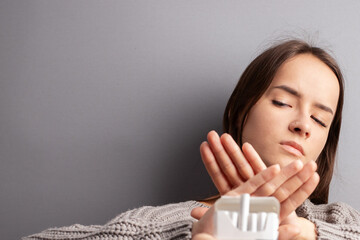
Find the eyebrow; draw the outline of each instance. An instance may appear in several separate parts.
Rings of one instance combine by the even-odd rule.
[[[299,98],[301,97],[301,94],[294,89],[289,87],[290,86],[282,85],[278,85],[280,86],[275,86],[272,88],[281,89]],[[331,113],[333,116],[333,112],[331,108],[324,105],[320,103],[315,103],[314,106],[327,112]]]

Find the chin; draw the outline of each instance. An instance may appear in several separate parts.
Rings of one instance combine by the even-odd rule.
[[[286,166],[292,162],[296,160],[297,159],[288,159],[283,161],[282,161],[279,163],[281,168],[285,167]]]
[[[285,156],[287,157],[281,156],[283,157],[275,157],[271,159],[275,159],[272,161],[264,161],[264,163],[265,163],[267,167],[277,164],[281,165],[280,166],[280,168],[282,168],[286,166],[292,162],[300,158],[295,157],[293,157]]]

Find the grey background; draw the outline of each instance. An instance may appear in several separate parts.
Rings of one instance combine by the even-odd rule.
[[[336,174],[331,190],[331,201],[345,201],[360,210],[358,171],[360,165],[358,148],[360,131],[359,97],[360,29],[360,1],[194,1],[39,1],[1,0],[0,5],[0,232],[1,239],[15,239],[50,227],[75,224],[103,224],[122,211],[143,205],[155,205],[205,197],[213,194],[215,190],[201,163],[198,148],[210,129],[221,130],[222,113],[228,98],[245,66],[270,43],[279,37],[294,35],[314,40],[318,45],[332,50],[343,69],[346,81],[346,94],[343,125]]]

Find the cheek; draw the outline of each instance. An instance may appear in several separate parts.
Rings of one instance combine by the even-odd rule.
[[[309,160],[317,160],[317,159],[321,153],[325,146],[328,136],[328,134],[320,133],[319,133],[319,137],[310,142],[309,147],[312,147],[313,149],[311,154],[311,158],[313,158]]]
[[[252,144],[258,134],[260,134],[256,131],[259,130],[258,126],[261,126],[261,122],[257,116],[256,112],[252,111],[246,116],[245,122],[242,133],[242,142],[249,142]]]
[[[260,107],[257,107],[250,112],[247,117],[244,125],[242,138],[243,142],[249,142],[254,145],[262,145],[261,142],[265,144],[266,140],[265,140],[268,136],[272,136],[275,132],[274,126],[277,126],[278,121],[278,117],[276,116],[267,109],[264,109]]]

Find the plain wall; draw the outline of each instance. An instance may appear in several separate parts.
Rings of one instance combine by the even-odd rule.
[[[243,70],[258,53],[279,37],[294,35],[314,40],[320,46],[332,50],[344,72],[346,84],[345,104],[336,175],[332,184],[330,201],[345,201],[360,210],[360,183],[357,175],[360,168],[359,153],[360,117],[359,92],[360,58],[359,1],[268,1],[264,0],[232,1],[168,1],[142,1],[124,0],[120,1],[1,0],[0,7],[0,239],[16,239],[51,227],[75,224],[103,224],[125,210],[143,205],[156,205],[206,197],[216,192],[202,164],[199,152],[199,144],[206,139],[207,132],[213,129],[221,132],[221,121],[226,102]]]

